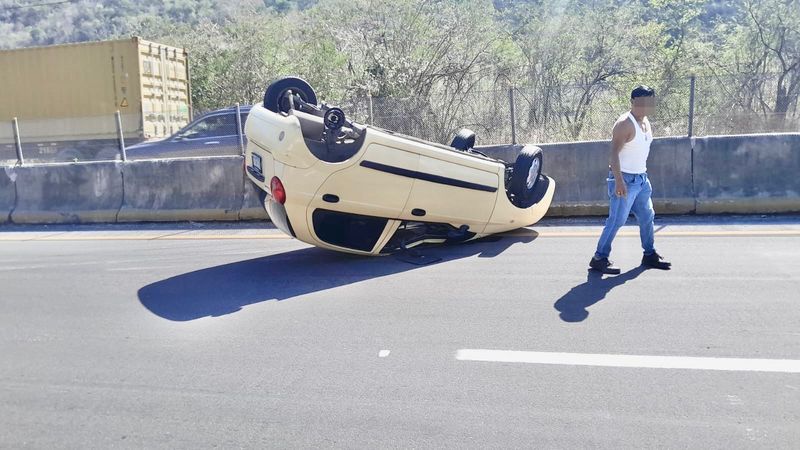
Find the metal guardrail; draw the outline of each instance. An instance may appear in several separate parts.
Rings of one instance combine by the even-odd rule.
[[[219,137],[210,130],[202,140],[177,134],[164,138],[166,143],[179,144],[170,149],[168,145],[153,149],[128,149],[143,140],[136,135],[141,135],[141,129],[132,134],[130,123],[124,128],[126,120],[135,120],[117,110],[113,115],[63,119],[52,119],[25,121],[15,117],[6,128],[0,124],[0,164],[20,166],[41,163],[101,161],[170,158],[182,157],[181,152],[185,152],[185,157],[214,156],[235,156],[244,154],[246,141],[244,134],[243,108],[237,103],[235,107],[235,124],[233,122],[234,111],[210,113],[192,124],[201,126],[206,119],[228,135]],[[38,137],[51,129],[55,135],[73,132],[75,136],[56,136]]]

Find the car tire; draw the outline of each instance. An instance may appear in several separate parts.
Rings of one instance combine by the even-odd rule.
[[[293,91],[297,95],[304,101],[310,104],[317,105],[317,97],[312,87],[303,79],[296,77],[286,77],[273,82],[266,90],[263,103],[265,108],[275,113],[284,112],[288,112],[289,107],[286,95],[289,90]]]
[[[465,128],[458,131],[456,135],[451,142],[450,146],[458,150],[467,151],[475,146],[476,136],[474,132]]]
[[[513,196],[513,202],[516,206],[524,208],[531,206],[529,200],[536,189],[541,177],[543,156],[541,147],[531,146],[525,146],[518,155],[514,165],[510,183],[510,192]]]

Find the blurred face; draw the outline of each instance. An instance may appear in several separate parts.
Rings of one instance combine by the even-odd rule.
[[[649,116],[653,115],[655,111],[656,101],[655,96],[651,96],[647,97],[638,97],[631,100],[632,105],[632,109],[635,115],[640,116]]]

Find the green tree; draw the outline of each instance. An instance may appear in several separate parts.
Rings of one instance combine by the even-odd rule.
[[[265,86],[279,74],[284,73],[291,62],[285,49],[286,22],[280,17],[270,13],[253,11],[245,11],[218,24],[206,19],[196,24],[176,24],[171,21],[153,19],[140,23],[137,32],[163,43],[186,48],[189,54],[193,104],[197,110],[202,111],[228,106],[236,103],[251,104],[263,96]]]
[[[400,0],[390,3],[374,0],[327,0],[321,2],[306,15],[309,25],[306,30],[316,30],[309,38],[332,43],[335,53],[344,57],[346,72],[340,73],[340,85],[353,95],[402,99],[389,104],[378,99],[388,113],[399,115],[413,107],[417,114],[407,114],[410,120],[418,119],[417,128],[426,127],[437,140],[444,141],[451,135],[462,112],[459,107],[464,98],[479,88],[485,80],[492,79],[496,61],[493,56],[503,44],[504,35],[496,29],[490,1],[454,1]],[[414,128],[404,132],[417,132]]]
[[[742,3],[738,15],[718,25],[716,30],[723,37],[714,49],[717,58],[710,59],[709,67],[716,80],[716,85],[721,95],[717,102],[718,110],[735,109],[760,113],[770,128],[778,130],[788,129],[787,116],[792,108],[796,108],[800,91],[800,0],[747,0]],[[740,125],[735,121],[731,127]]]

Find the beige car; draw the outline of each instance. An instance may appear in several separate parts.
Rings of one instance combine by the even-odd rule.
[[[300,78],[283,78],[271,84],[266,92],[263,104],[254,105],[245,126],[248,141],[245,161],[248,178],[261,190],[266,210],[276,226],[284,232],[304,242],[331,250],[366,255],[380,255],[400,252],[425,243],[452,243],[468,241],[534,224],[544,216],[553,198],[555,182],[541,173],[543,152],[536,146],[521,146],[517,160],[512,164],[488,157],[474,148],[475,135],[467,130],[460,131],[450,147],[348,121],[341,109],[318,103],[313,88]]]

